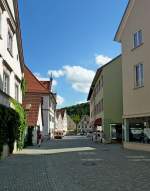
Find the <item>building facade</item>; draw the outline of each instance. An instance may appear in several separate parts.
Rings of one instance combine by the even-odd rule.
[[[86,133],[85,134],[92,131],[90,124],[90,117],[88,115],[84,115],[81,119],[79,123],[78,124],[78,132],[82,133]]]
[[[23,98],[23,106],[26,112],[27,120],[27,124],[28,126],[26,134],[26,142],[29,146],[30,145],[34,144],[33,145],[37,144],[37,132],[39,131],[43,132],[43,123],[42,106],[42,99],[41,95],[29,93],[26,93],[24,97]]]
[[[89,93],[88,97],[88,101],[90,101],[90,126],[92,126],[94,131],[104,131],[104,133],[106,141],[112,141],[112,139],[116,139],[120,140],[122,136],[122,71],[121,56],[117,57],[107,64],[98,69],[92,83]]]
[[[68,114],[67,116],[67,135],[74,135],[76,132],[76,124]]]
[[[150,44],[150,40],[149,35],[150,31],[150,27],[146,20],[150,17],[149,9],[150,5],[150,1],[146,0],[130,0],[127,7],[122,19],[115,37],[115,40],[121,43],[122,47],[122,61],[123,83],[123,103],[124,135],[124,141],[127,143],[131,142],[142,143],[150,143],[150,106],[149,102],[150,94],[150,90],[149,86],[150,78],[149,76],[150,66],[149,62],[150,58],[149,50]]]
[[[21,83],[23,75],[23,70],[24,60],[22,46],[19,17],[18,9],[18,5],[17,1],[9,0],[0,0],[0,104],[7,105],[5,106],[10,106],[10,98],[12,98],[16,100],[20,103],[22,103],[22,98]]]
[[[68,112],[64,109],[58,109],[56,112],[56,130],[58,130],[62,131],[64,135],[65,135],[69,134],[69,130],[71,133],[71,131],[75,131],[76,129],[76,125],[75,123],[67,113]]]
[[[47,95],[43,95],[43,99],[42,110],[44,123],[43,124],[43,132],[45,136],[50,136],[50,138],[54,138],[54,130],[56,125],[55,121],[56,109],[57,102],[56,104],[56,94],[55,94],[51,92]],[[47,82],[48,88],[46,89],[50,90],[51,88],[51,84],[50,86],[49,81],[41,81],[41,83],[46,84]]]
[[[38,129],[41,130],[42,133],[44,137],[49,136],[52,138],[54,137],[55,117],[56,105],[56,96],[51,90],[52,83],[52,79],[49,80],[51,81],[41,81],[37,79],[29,69],[26,65],[24,68],[24,72],[26,83],[27,84],[25,96],[23,99],[24,102],[26,102],[26,97],[28,97],[28,105],[31,105],[31,108],[27,111],[29,112],[33,110],[32,114],[28,115],[29,118],[33,118],[36,114],[36,119],[34,125],[31,123],[28,124],[28,126],[33,128],[33,133],[37,131]],[[40,109],[42,113],[41,114],[40,121],[41,119],[40,126],[35,123],[37,123],[38,115],[39,113],[40,115]],[[39,106],[35,108],[33,101],[35,97],[37,102],[35,104]],[[24,106],[25,108],[26,110],[26,106]],[[39,102],[40,99],[40,104]]]

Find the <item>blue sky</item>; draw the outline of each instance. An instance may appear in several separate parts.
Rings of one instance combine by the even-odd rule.
[[[36,0],[20,0],[20,14],[23,44],[25,61],[31,70],[36,74],[38,78],[48,78],[48,73],[53,72],[54,80],[53,90],[57,92],[58,96],[59,107],[67,106],[86,101],[89,87],[94,76],[96,69],[116,56],[121,52],[119,44],[113,41],[115,33],[119,24],[128,1],[126,0],[46,0],[42,1]]]

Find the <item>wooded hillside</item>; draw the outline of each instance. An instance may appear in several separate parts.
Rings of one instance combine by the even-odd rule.
[[[71,106],[63,108],[64,109],[68,110],[67,111],[67,114],[76,122],[74,123],[78,123],[83,115],[90,115],[90,107],[88,102],[86,103],[84,103]]]

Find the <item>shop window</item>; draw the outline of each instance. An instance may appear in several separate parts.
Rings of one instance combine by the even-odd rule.
[[[143,123],[132,123],[131,125],[130,123],[129,132],[129,141],[131,142],[146,143],[150,143],[150,128],[145,127]]]

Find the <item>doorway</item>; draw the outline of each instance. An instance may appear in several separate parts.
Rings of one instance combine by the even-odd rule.
[[[122,143],[122,124],[111,124],[110,126],[110,130],[111,142],[114,143]]]

